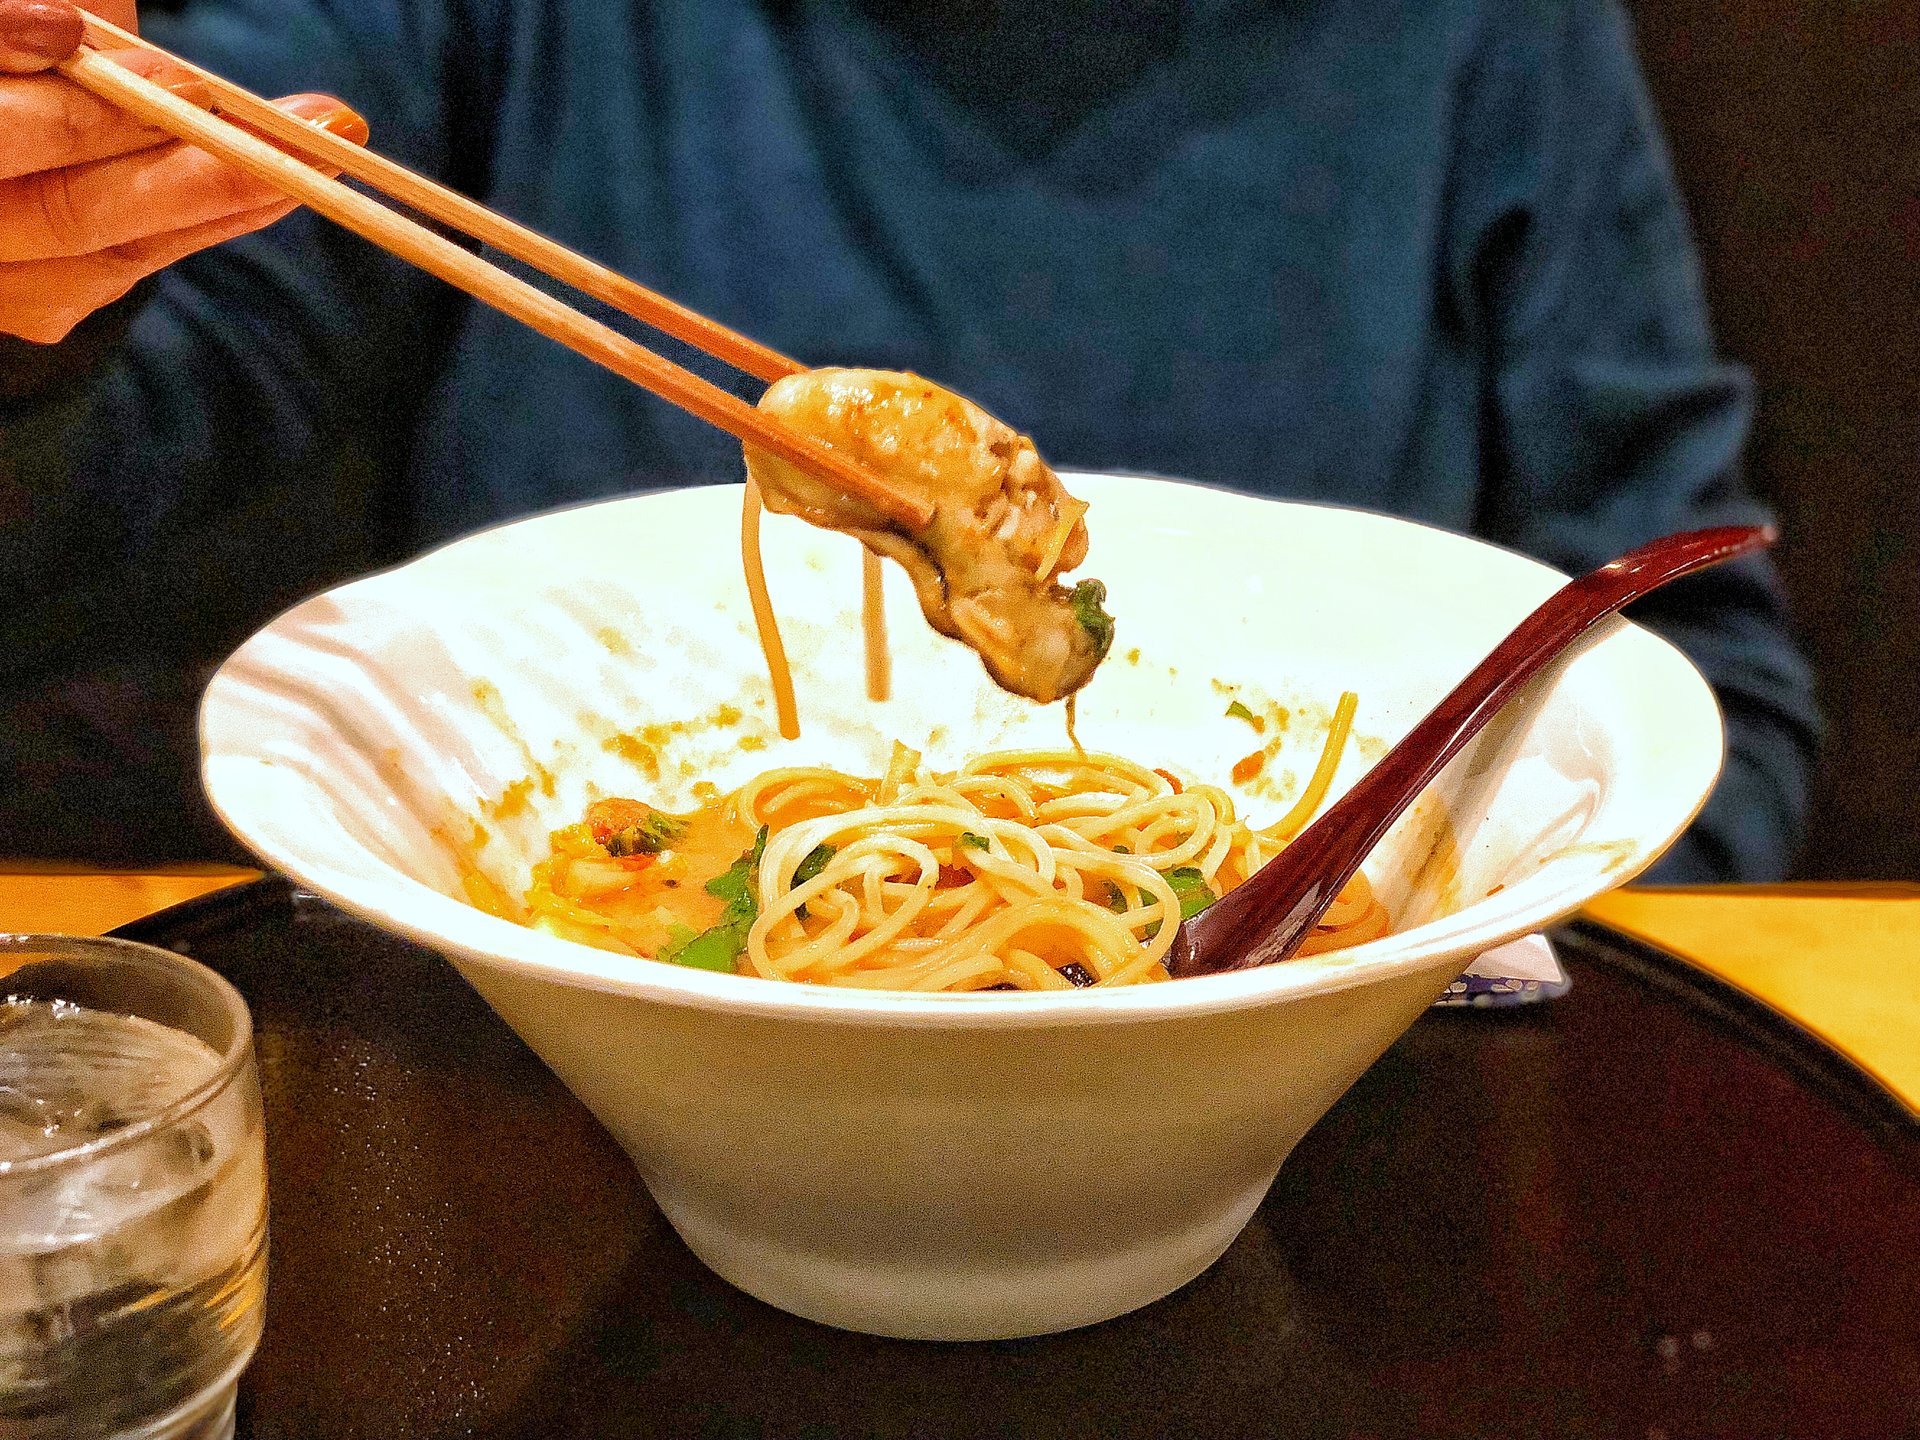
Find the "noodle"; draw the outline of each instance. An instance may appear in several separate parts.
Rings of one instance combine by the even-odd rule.
[[[1358,697],[1355,692],[1343,692],[1331,718],[1328,738],[1319,761],[1306,787],[1293,807],[1268,833],[1283,841],[1297,834],[1319,808],[1329,788],[1357,709]]]
[[[779,732],[785,739],[797,739],[800,733],[792,677],[766,583],[760,541],[762,502],[757,484],[750,479],[744,488],[741,527],[741,549],[744,574],[756,627],[774,693]]]
[[[756,482],[749,480],[744,489],[741,525],[742,566],[757,633],[774,693],[779,732],[784,739],[797,739],[800,733],[792,676],[766,582],[760,536],[763,507]],[[864,640],[866,688],[870,702],[887,702],[891,692],[891,664],[885,619],[883,581],[880,557],[862,548],[862,625]]]
[[[1065,733],[1071,747],[1078,756],[1084,757],[1087,752],[1077,733],[1077,700],[1078,696],[1077,692],[1066,697],[1064,708]]]
[[[883,703],[891,697],[891,666],[885,618],[883,579],[880,557],[862,547],[862,612],[867,696],[872,703]]]
[[[1355,698],[1347,694],[1336,709],[1319,764],[1300,802],[1276,826],[1257,831],[1240,818],[1228,793],[1111,755],[1054,749],[988,753],[947,774],[929,771],[916,751],[897,744],[884,776],[858,777],[820,766],[771,770],[689,817],[665,816],[627,799],[597,802],[584,824],[555,833],[553,857],[537,867],[528,903],[542,927],[625,953],[794,982],[917,991],[1054,990],[1082,984],[1117,986],[1167,979],[1164,962],[1179,923],[1253,875],[1325,795],[1351,727]],[[1389,918],[1363,876],[1354,878],[1300,950],[1305,955],[1359,943],[1387,933]]]

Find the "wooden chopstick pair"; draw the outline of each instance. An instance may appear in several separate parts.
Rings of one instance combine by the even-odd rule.
[[[374,243],[716,426],[790,463],[909,528],[922,529],[933,516],[930,502],[898,492],[824,443],[789,428],[753,406],[450,241],[221,117],[237,120],[329,169],[348,174],[379,191],[752,376],[771,381],[805,368],[786,357],[389,159],[288,114],[235,84],[82,10],[87,42],[58,68],[67,78],[152,125],[226,160]],[[100,50],[137,47],[200,77],[215,98],[212,114],[117,65]]]

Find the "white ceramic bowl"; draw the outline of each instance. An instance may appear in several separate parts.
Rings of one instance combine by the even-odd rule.
[[[686,1242],[721,1275],[782,1308],[839,1326],[897,1336],[981,1339],[1052,1331],[1108,1318],[1161,1296],[1201,1271],[1233,1240],[1302,1134],[1481,949],[1540,927],[1639,871],[1679,834],[1710,790],[1722,757],[1721,721],[1707,686],[1678,651],[1623,621],[1549,677],[1455,763],[1368,865],[1396,920],[1393,935],[1347,952],[1226,976],[1105,992],[918,997],[789,985],[628,960],[522,928],[467,903],[474,876],[517,896],[549,833],[602,792],[683,804],[696,779],[728,786],[771,764],[829,762],[877,773],[895,736],[949,765],[990,747],[1062,743],[1061,717],[993,690],[973,655],[927,631],[898,572],[888,578],[899,699],[876,708],[861,698],[857,547],[789,520],[767,523],[769,574],[797,671],[804,737],[779,742],[736,556],[738,486],[651,494],[506,525],[300,605],[246,643],[213,679],[202,714],[205,784],[227,824],[265,859],[356,913],[438,948],[610,1129]],[[1292,712],[1280,751],[1244,798],[1255,816],[1272,816],[1312,762],[1339,690],[1360,692],[1359,734],[1337,781],[1342,789],[1562,578],[1540,564],[1456,535],[1367,513],[1273,502],[1143,477],[1072,476],[1092,508],[1090,573],[1107,581],[1119,628],[1114,654],[1082,697],[1080,731],[1088,745],[1220,780],[1260,739],[1225,711],[1229,694]]]

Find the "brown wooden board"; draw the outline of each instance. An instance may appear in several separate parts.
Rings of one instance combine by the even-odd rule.
[[[1221,1436],[1890,1437],[1920,1433],[1920,1129],[1838,1056],[1681,962],[1586,926],[1556,936],[1575,984],[1564,999],[1505,1012],[1430,1012],[1377,1064],[1297,1149],[1244,1235],[1209,1272],[1159,1305],[1081,1332],[1022,1342],[943,1346],[853,1336],[786,1316],[708,1273],[678,1241],[609,1137],[441,959],[270,881],[180,907],[121,932],[188,951],[231,977],[253,1005],[267,1108],[272,1216],[269,1316],[264,1346],[243,1383],[240,1434],[253,1437],[984,1436]]]

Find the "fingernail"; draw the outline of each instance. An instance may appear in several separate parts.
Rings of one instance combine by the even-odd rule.
[[[84,37],[84,27],[77,11],[63,0],[0,0],[0,73],[28,73],[45,69],[72,54]]]
[[[341,106],[320,117],[316,123],[329,132],[357,145],[364,145],[370,136],[370,126],[363,116],[349,107]]]
[[[371,130],[365,119],[343,102],[331,96],[306,94],[286,98],[276,102],[282,109],[354,144],[364,144]]]
[[[214,99],[210,86],[192,72],[149,52],[134,50],[105,51],[106,57],[131,73],[138,75],[201,108],[213,108]]]
[[[213,109],[215,104],[215,98],[210,86],[196,77],[189,77],[164,85],[169,92],[203,109]]]

